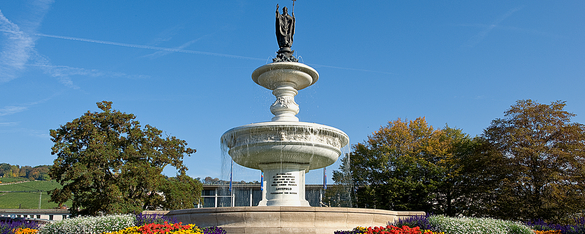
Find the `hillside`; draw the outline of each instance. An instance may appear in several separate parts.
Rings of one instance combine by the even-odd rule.
[[[8,183],[0,184],[0,208],[9,209],[35,209],[39,208],[39,197],[40,197],[42,209],[49,209],[57,207],[57,204],[48,202],[49,198],[48,191],[62,186],[54,181],[21,181],[23,182]],[[72,205],[68,203],[67,206]]]

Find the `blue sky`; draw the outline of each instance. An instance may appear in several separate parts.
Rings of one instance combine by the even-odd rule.
[[[250,77],[253,70],[271,61],[278,49],[274,31],[274,13],[276,5],[292,7],[292,1],[112,1],[40,1],[0,1],[0,161],[21,165],[52,164],[50,130],[81,116],[86,111],[97,111],[96,102],[113,101],[113,109],[135,114],[143,125],[149,124],[188,142],[198,152],[184,160],[192,177],[222,177],[222,155],[218,138],[226,131],[245,124],[268,121],[272,118],[269,108],[274,99],[270,91],[255,84]],[[542,103],[563,100],[568,104],[565,109],[578,115],[572,121],[585,123],[585,29],[585,1],[298,1],[294,4],[297,22],[293,48],[300,61],[316,69],[321,75],[316,84],[299,92],[295,100],[300,106],[299,120],[329,125],[345,131],[353,144],[366,140],[368,135],[397,118],[412,119],[423,116],[433,127],[456,127],[473,136],[480,135],[493,119],[503,117],[503,112],[520,99],[532,99]],[[258,180],[258,172],[237,168],[234,180]],[[307,173],[308,183],[320,183],[321,171]]]

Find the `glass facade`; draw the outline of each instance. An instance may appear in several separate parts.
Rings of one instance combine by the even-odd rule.
[[[203,185],[202,198],[202,204],[197,204],[196,208],[217,207],[248,206],[257,206],[262,198],[262,191],[259,184],[234,184],[232,187],[232,191],[229,190],[229,185]],[[322,202],[324,191],[322,185],[305,185],[305,198],[312,207],[317,207],[322,206]]]

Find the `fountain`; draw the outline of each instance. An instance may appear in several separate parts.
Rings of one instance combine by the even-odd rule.
[[[266,192],[260,202],[259,206],[310,206],[305,199],[305,173],[315,169],[323,168],[336,162],[341,153],[340,149],[349,143],[349,137],[343,132],[333,127],[312,123],[300,122],[296,116],[300,109],[293,99],[298,91],[315,83],[318,79],[318,73],[309,66],[296,62],[277,62],[262,66],[252,73],[252,79],[258,84],[273,91],[276,101],[271,105],[270,109],[274,115],[271,122],[256,123],[233,128],[222,135],[221,142],[229,148],[228,153],[236,163],[245,167],[262,170],[264,174]]]
[[[310,171],[328,166],[336,162],[341,153],[341,148],[349,144],[349,137],[341,130],[328,126],[314,123],[300,122],[296,115],[300,110],[294,99],[298,91],[313,85],[319,78],[317,71],[306,65],[298,62],[291,49],[295,18],[287,14],[287,8],[283,7],[283,14],[279,13],[277,4],[276,19],[277,38],[280,49],[273,62],[257,68],[252,74],[253,81],[259,85],[270,90],[277,100],[269,107],[274,116],[270,122],[255,123],[233,128],[224,133],[221,138],[221,143],[230,150],[228,152],[235,163],[245,167],[261,170],[264,174],[264,192],[258,207],[224,207],[191,209],[170,211],[166,216],[171,216],[184,223],[194,223],[200,226],[221,226],[230,233],[332,233],[336,230],[349,230],[357,226],[381,226],[400,217],[425,214],[422,212],[402,212],[361,208],[321,207],[310,207],[305,198],[305,174]]]

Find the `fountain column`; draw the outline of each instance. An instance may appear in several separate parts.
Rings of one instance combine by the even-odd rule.
[[[260,202],[258,206],[310,206],[308,202],[305,199],[305,189],[304,185],[305,181],[305,173],[309,168],[309,164],[293,163],[271,163],[269,164],[260,164],[260,167],[264,174],[266,182],[265,185],[266,194]]]

